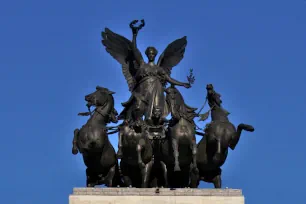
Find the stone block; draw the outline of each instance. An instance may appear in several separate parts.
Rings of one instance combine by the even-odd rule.
[[[155,188],[73,188],[73,194],[69,196],[69,204],[244,204],[244,197],[241,190],[237,189],[196,189],[186,188],[171,190],[167,188],[160,188],[157,194]]]

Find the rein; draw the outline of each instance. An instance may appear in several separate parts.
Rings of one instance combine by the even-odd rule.
[[[204,103],[198,112],[197,115],[199,115],[201,111],[202,111],[206,104],[208,100],[208,98],[207,96]]]

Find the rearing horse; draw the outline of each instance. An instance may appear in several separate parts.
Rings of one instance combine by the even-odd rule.
[[[93,187],[97,185],[105,184],[106,186],[111,187],[114,185],[113,180],[118,185],[120,179],[116,180],[115,174],[119,173],[118,168],[118,164],[115,151],[109,140],[106,125],[111,122],[116,123],[117,112],[114,108],[114,99],[112,95],[114,93],[105,88],[97,86],[95,92],[85,96],[85,98],[89,112],[78,114],[82,116],[90,115],[90,117],[86,124],[80,129],[75,129],[74,133],[72,153],[76,155],[79,151],[83,156],[84,163],[87,167],[86,171],[87,181],[87,187]],[[90,109],[91,106],[96,106],[93,115]]]
[[[235,126],[231,123],[227,117],[229,113],[221,107],[221,95],[214,91],[212,84],[208,84],[206,88],[207,90],[207,97],[208,103],[210,107],[211,115],[212,122],[206,126],[204,137],[201,140],[198,145],[197,160],[199,171],[199,178],[204,181],[213,183],[216,188],[221,188],[221,167],[225,162],[227,157],[228,151],[228,147],[234,150],[240,138],[242,130],[253,132],[254,128],[250,125],[244,124],[239,124],[236,131]]]

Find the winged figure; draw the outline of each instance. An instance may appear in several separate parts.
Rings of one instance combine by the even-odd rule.
[[[131,22],[130,26],[133,34],[133,39],[131,41],[120,35],[113,32],[107,28],[102,33],[102,43],[105,47],[107,52],[122,65],[122,71],[128,84],[129,89],[132,93],[130,99],[126,102],[121,104],[125,107],[119,117],[119,119],[129,120],[133,111],[134,118],[136,114],[136,120],[141,119],[143,115],[147,121],[151,119],[154,108],[163,110],[161,117],[166,117],[168,114],[168,108],[165,101],[164,90],[166,84],[168,83],[179,86],[183,86],[189,89],[191,84],[180,82],[170,77],[172,68],[176,66],[183,58],[187,42],[186,36],[176,40],[169,44],[162,54],[160,56],[156,64],[155,59],[158,53],[157,49],[154,47],[148,47],[145,52],[145,53],[149,61],[145,62],[141,53],[137,48],[136,39],[139,31],[144,25],[144,20],[141,20],[141,25],[137,27],[134,25],[139,21],[137,20]]]

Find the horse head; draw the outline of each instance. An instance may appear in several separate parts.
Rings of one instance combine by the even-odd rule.
[[[96,87],[96,91],[85,96],[85,101],[87,101],[87,105],[88,107],[95,106],[101,106],[105,105],[105,104],[108,100],[111,95],[115,93],[115,92],[110,91],[106,88],[98,86]]]
[[[215,91],[212,84],[208,84],[206,88],[207,90],[207,97],[208,103],[211,108],[211,114],[212,120],[223,120],[227,121],[228,120],[227,117],[230,113],[223,108],[221,104],[222,104],[221,95]]]
[[[184,102],[183,98],[179,91],[173,85],[165,90],[166,94],[166,101],[169,107],[171,114],[172,118],[175,119],[179,120],[180,118],[180,114],[182,105]]]
[[[186,119],[193,120],[196,115],[195,110],[198,110],[195,108],[193,108],[189,106],[186,104],[182,95],[179,90],[175,87],[173,86],[171,86],[164,91],[167,93],[166,98],[167,103],[170,109],[172,117],[173,118],[177,120],[181,119],[182,116],[186,118]]]
[[[112,95],[115,93],[103,87],[97,86],[96,89],[96,91],[85,96],[85,101],[87,101],[87,106],[89,110],[92,106],[96,107],[96,111],[102,115],[103,117],[107,116],[107,118],[106,122],[108,123],[110,122],[117,123],[118,121],[117,117],[118,113],[114,108],[114,99]]]

